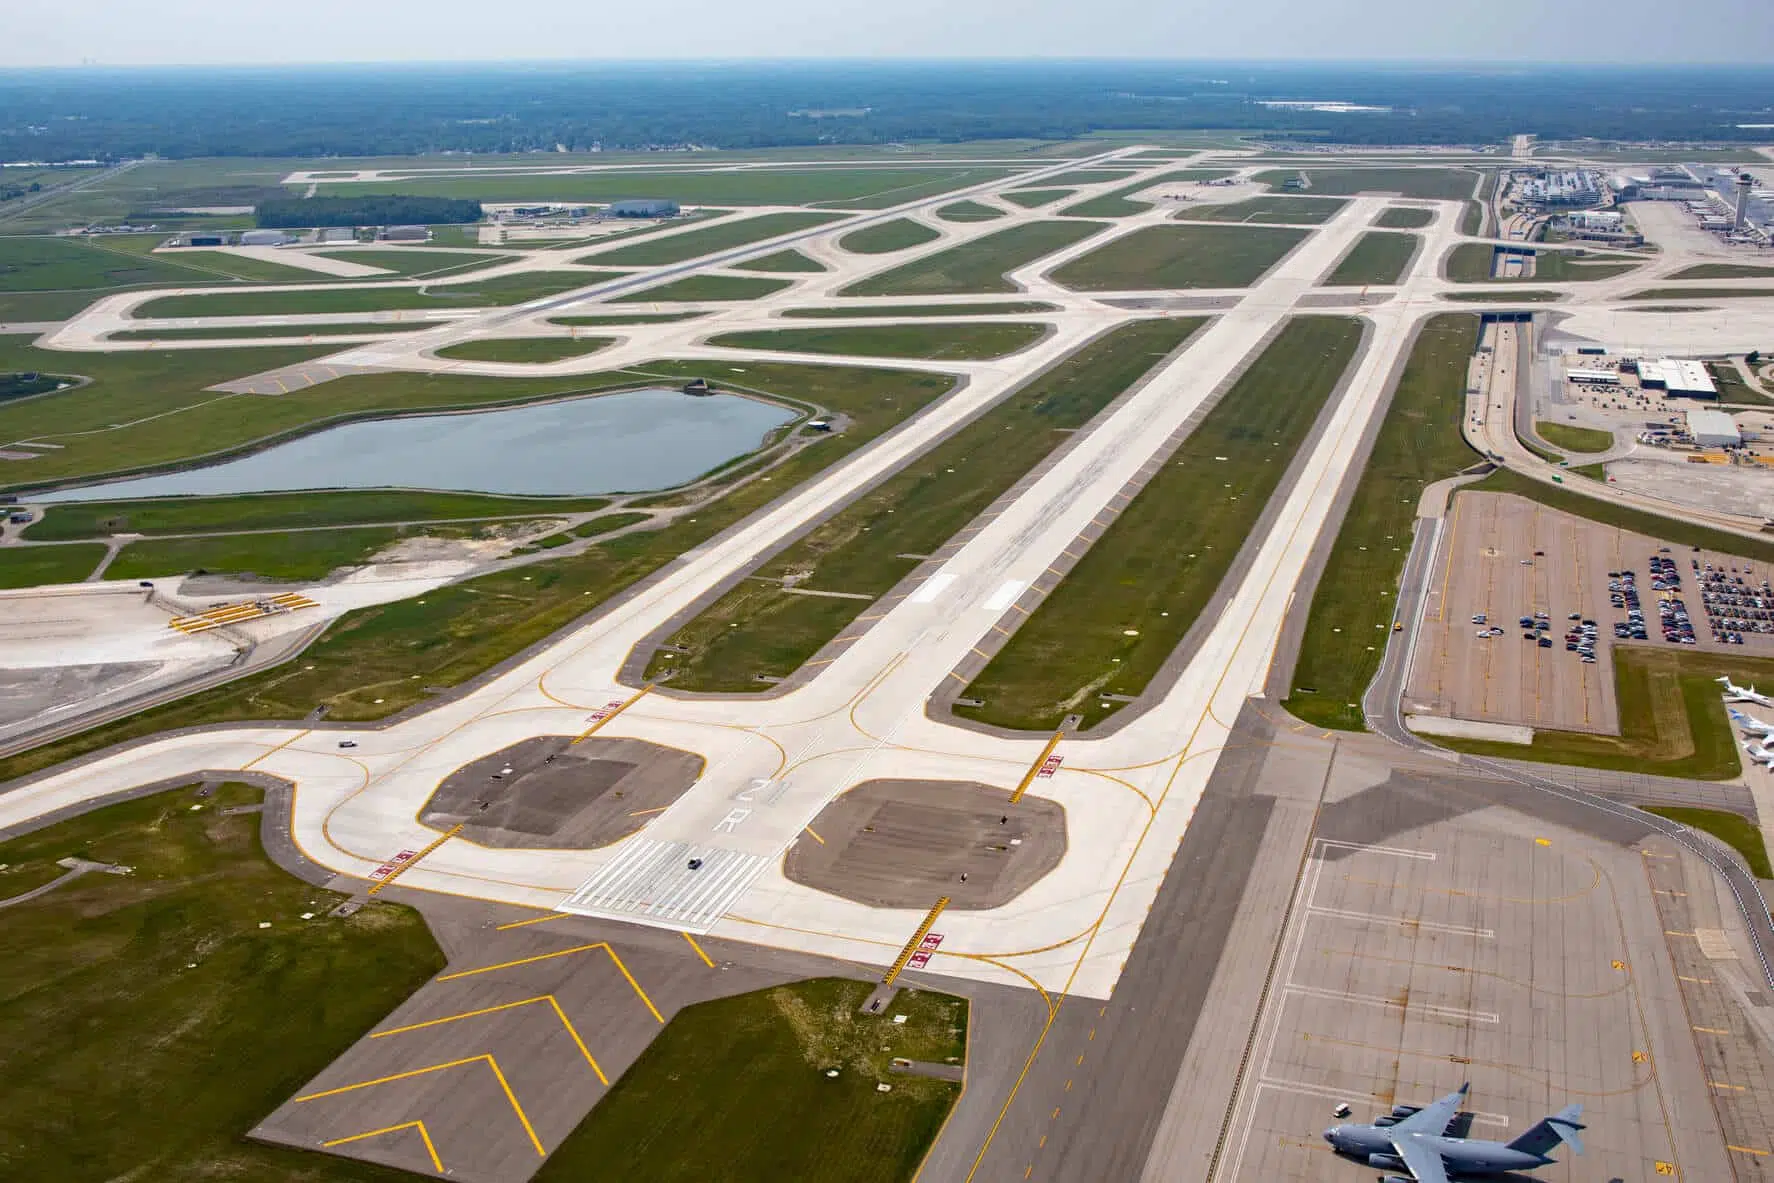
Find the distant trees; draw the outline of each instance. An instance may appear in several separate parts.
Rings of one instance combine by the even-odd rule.
[[[376,225],[423,225],[473,223],[483,217],[480,202],[461,199],[390,194],[354,196],[320,196],[309,198],[279,198],[260,201],[255,208],[256,225],[267,228],[286,228]]]

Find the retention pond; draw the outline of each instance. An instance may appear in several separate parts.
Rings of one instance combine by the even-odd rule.
[[[582,495],[656,490],[682,484],[760,446],[767,433],[794,420],[794,412],[779,405],[735,395],[690,396],[673,390],[645,389],[495,410],[402,417],[340,425],[236,459],[187,470],[58,491],[39,498],[44,501],[116,500],[181,495],[219,495],[316,489],[393,487],[519,495]]]

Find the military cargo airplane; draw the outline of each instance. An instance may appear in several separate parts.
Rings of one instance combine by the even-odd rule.
[[[1509,1143],[1446,1136],[1470,1087],[1463,1084],[1460,1089],[1422,1108],[1403,1106],[1369,1124],[1348,1123],[1327,1128],[1322,1135],[1337,1153],[1378,1169],[1407,1171],[1409,1175],[1386,1175],[1382,1183],[1448,1183],[1452,1180],[1495,1175],[1540,1167],[1555,1162],[1547,1153],[1566,1142],[1579,1154],[1584,1150],[1576,1132],[1584,1128],[1578,1121],[1582,1106],[1575,1103],[1538,1122]]]

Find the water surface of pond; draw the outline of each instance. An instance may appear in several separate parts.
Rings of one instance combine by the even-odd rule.
[[[398,487],[520,495],[578,495],[654,490],[682,484],[727,461],[756,449],[770,429],[793,421],[794,413],[783,407],[735,395],[689,396],[673,390],[647,389],[496,410],[379,420],[337,426],[240,458],[200,468],[60,491],[43,497],[43,501],[91,501],[183,495],[218,495],[327,488]]]

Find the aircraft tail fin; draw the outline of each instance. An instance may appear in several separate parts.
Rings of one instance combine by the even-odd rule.
[[[1537,1123],[1508,1144],[1509,1148],[1527,1153],[1544,1156],[1563,1142],[1570,1145],[1576,1153],[1583,1154],[1584,1148],[1578,1132],[1585,1127],[1577,1120],[1582,1110],[1581,1104],[1573,1104]]]

